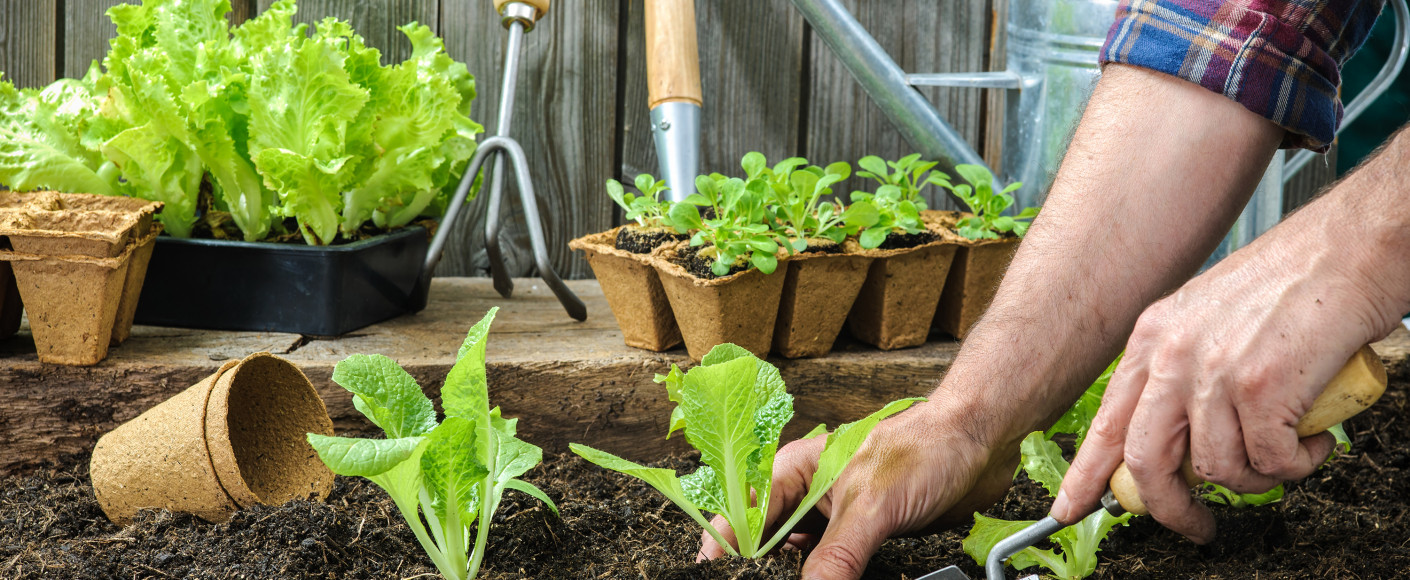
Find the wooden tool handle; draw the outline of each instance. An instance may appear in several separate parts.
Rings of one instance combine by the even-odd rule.
[[[649,106],[653,109],[665,102],[686,102],[700,106],[703,102],[699,64],[694,0],[645,0],[646,45]]]
[[[494,0],[494,5],[497,12],[502,12],[504,5],[514,2],[523,3],[534,7],[537,11],[537,18],[541,19],[548,13],[550,6],[550,0]]]
[[[1306,437],[1318,434],[1354,416],[1374,404],[1386,390],[1387,374],[1379,356],[1367,345],[1356,352],[1333,378],[1314,402],[1311,409],[1301,417],[1295,427],[1298,437]],[[1139,515],[1147,515],[1149,511],[1140,497],[1134,479],[1124,461],[1109,480],[1109,488],[1115,498],[1127,512]],[[1193,487],[1205,481],[1195,473],[1187,454],[1182,467],[1182,474],[1187,484]]]

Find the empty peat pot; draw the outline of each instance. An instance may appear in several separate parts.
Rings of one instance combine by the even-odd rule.
[[[157,508],[189,513],[211,522],[224,522],[236,510],[258,504],[278,505],[297,498],[323,500],[331,490],[334,478],[305,439],[308,432],[333,435],[332,424],[322,401],[304,374],[292,363],[264,352],[227,363],[211,376],[99,438],[89,465],[94,491],[102,508],[112,522],[125,526],[140,509]]]

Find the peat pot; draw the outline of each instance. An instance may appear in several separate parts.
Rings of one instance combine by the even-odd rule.
[[[571,249],[583,251],[601,287],[608,304],[628,346],[659,352],[667,350],[681,343],[682,337],[665,291],[656,271],[652,266],[652,254],[639,254],[615,248],[620,227],[611,230],[574,239],[568,244]]]
[[[733,343],[762,358],[766,357],[771,347],[788,261],[781,259],[777,271],[767,275],[754,268],[719,278],[707,279],[697,278],[674,260],[688,247],[686,242],[677,242],[658,249],[654,254],[652,262],[659,275],[689,354],[698,363],[715,345]]]
[[[874,258],[858,296],[847,318],[847,327],[855,338],[884,350],[890,350],[918,346],[926,342],[945,280],[958,247],[957,236],[937,232],[938,240],[908,248],[880,250],[861,250],[858,246],[848,250]],[[850,239],[847,244],[852,247],[857,243]]]
[[[773,351],[787,358],[821,357],[830,351],[867,277],[872,258],[847,252],[835,253],[806,253],[793,256],[780,270],[787,270],[772,342]]]
[[[430,241],[426,228],[413,226],[350,244],[318,247],[301,245],[235,241],[159,238],[148,269],[147,283],[136,311],[136,323],[146,325],[248,331],[284,332],[320,336],[339,335],[404,314],[420,311],[425,305],[427,287],[419,282]]]
[[[992,302],[1000,282],[1021,241],[1017,236],[994,239],[968,240],[955,234],[959,246],[948,274],[932,326],[962,340]],[[949,211],[929,211],[923,216],[930,230],[949,232],[958,221],[971,214]]]

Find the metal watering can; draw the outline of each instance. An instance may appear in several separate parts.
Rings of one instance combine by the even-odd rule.
[[[996,19],[1007,19],[1003,43],[994,43],[1006,60],[1006,71],[910,75],[902,70],[838,0],[791,0],[813,28],[905,138],[925,156],[952,165],[961,163],[986,165],[981,157],[913,86],[935,86],[1006,89],[1006,101],[1001,166],[995,177],[1006,183],[1021,181],[1027,186],[1017,191],[1016,209],[1041,205],[1099,75],[1098,53],[1115,18],[1117,0],[1010,0],[996,8]],[[1315,154],[1304,150],[1287,159],[1283,150],[1276,153],[1254,195],[1223,242],[1206,263],[1206,268],[1274,226],[1282,217],[1283,187]],[[1389,0],[1396,22],[1396,42],[1383,68],[1361,94],[1344,108],[1343,127],[1351,123],[1395,80],[1410,53],[1410,13],[1404,0]]]

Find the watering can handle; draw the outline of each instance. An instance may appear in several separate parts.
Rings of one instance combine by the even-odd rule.
[[[1407,8],[1406,0],[1390,0],[1390,5],[1396,24],[1394,41],[1386,62],[1380,71],[1372,80],[1351,102],[1346,105],[1340,127],[1345,128],[1358,117],[1386,90],[1393,84],[1410,56],[1410,8]],[[1301,150],[1291,157],[1284,169],[1284,183],[1289,182],[1311,159],[1315,154],[1308,150]]]
[[[493,0],[496,12],[503,14],[506,5],[517,3],[526,4],[532,7],[536,10],[535,20],[543,18],[548,12],[550,8],[550,0]]]
[[[1332,379],[1295,426],[1298,437],[1317,435],[1354,416],[1374,404],[1386,390],[1387,374],[1381,359],[1368,344],[1355,353]],[[1110,495],[1126,512],[1141,515],[1149,513],[1137,490],[1134,479],[1124,461],[1109,480]],[[1187,455],[1182,465],[1182,476],[1191,488],[1205,481],[1196,474]]]

